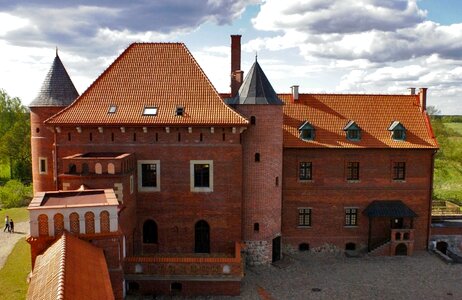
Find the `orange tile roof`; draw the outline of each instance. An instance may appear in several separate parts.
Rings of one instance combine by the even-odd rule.
[[[341,94],[300,94],[297,103],[293,102],[291,94],[279,94],[278,96],[285,102],[284,109],[284,147],[300,148],[304,147],[311,148],[423,148],[437,148],[438,146],[428,121],[428,116],[420,111],[418,95],[375,95]],[[350,120],[354,121],[361,129],[361,140],[356,142],[347,140],[343,129]],[[391,133],[387,130],[393,121],[399,121],[406,129],[406,141],[396,141],[391,138]],[[298,129],[306,120],[315,127],[315,138],[311,141],[304,141],[300,139]]]
[[[106,263],[102,249],[96,247],[69,234],[65,233],[51,246],[41,255],[37,257],[28,290],[27,299],[114,299],[112,288]]]
[[[127,48],[100,76],[81,96],[68,107],[46,121],[48,124],[91,125],[115,125],[166,126],[185,125],[197,126],[204,125],[208,126],[217,125],[245,125],[249,122],[242,116],[225,104],[207,77],[184,44],[180,43],[134,43]],[[157,116],[143,116],[144,107],[158,107]],[[185,110],[184,116],[175,116],[176,106],[183,106]],[[112,104],[117,106],[115,113],[111,114],[107,112]]]

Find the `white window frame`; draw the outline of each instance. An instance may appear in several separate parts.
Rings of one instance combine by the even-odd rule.
[[[344,207],[344,227],[351,228],[355,228],[359,226],[358,223],[359,225],[358,219],[359,221],[359,208],[354,206],[350,207]],[[356,225],[347,225],[346,222],[347,209],[355,209],[356,211]],[[350,222],[351,224],[351,219]]]
[[[39,157],[38,164],[39,164],[38,168],[39,166],[39,174],[47,174],[48,172],[48,165],[47,158],[45,157]],[[45,163],[45,171],[42,171],[41,164],[42,161],[46,162]]]
[[[190,188],[191,192],[213,192],[213,182],[214,184],[213,175],[213,160],[191,160],[190,163]],[[209,187],[195,187],[194,184],[194,178],[195,180],[194,171],[194,166],[197,164],[208,164],[210,169],[209,174]]]
[[[137,162],[138,186],[138,191],[141,192],[153,192],[160,191],[160,160],[138,160]],[[142,184],[142,165],[144,164],[156,164],[156,176],[157,186],[155,187],[143,187]]]

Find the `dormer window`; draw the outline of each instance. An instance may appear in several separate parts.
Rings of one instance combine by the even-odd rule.
[[[313,126],[307,121],[305,121],[299,128],[299,138],[305,141],[314,140],[315,134],[315,130]]]
[[[110,105],[108,110],[108,114],[114,114],[116,112],[117,108],[117,106],[115,105]]]
[[[156,107],[145,107],[143,111],[143,115],[148,116],[156,116],[157,114],[158,108]]]
[[[391,136],[393,140],[402,141],[404,141],[406,138],[406,129],[403,124],[402,124],[398,121],[393,121],[391,125],[389,126],[388,130],[391,131]]]
[[[183,116],[184,112],[184,107],[182,106],[177,106],[176,109],[176,113],[175,111],[176,116]]]
[[[361,139],[361,128],[353,121],[351,119],[343,129],[346,133],[346,138],[351,141],[360,141]]]

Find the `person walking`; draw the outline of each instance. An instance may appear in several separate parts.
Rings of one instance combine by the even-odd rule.
[[[9,224],[9,229],[10,233],[14,233],[14,224],[13,219],[10,219]]]
[[[6,215],[5,220],[5,224],[4,233],[7,229],[8,231],[8,233],[10,229],[9,228],[9,219],[8,215]]]

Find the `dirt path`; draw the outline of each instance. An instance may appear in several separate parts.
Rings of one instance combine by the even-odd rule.
[[[29,235],[29,231],[30,229],[28,220],[27,222],[21,222],[15,224],[15,233],[3,232],[4,224],[0,231],[0,269],[2,269],[8,256],[11,252],[18,240]]]

